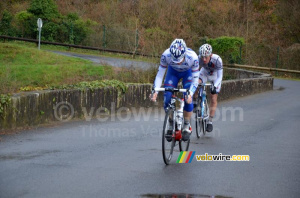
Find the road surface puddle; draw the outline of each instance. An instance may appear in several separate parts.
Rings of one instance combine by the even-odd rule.
[[[141,197],[146,198],[231,198],[229,197],[218,195],[208,195],[192,194],[176,193],[170,193],[166,194],[147,194],[141,195]]]

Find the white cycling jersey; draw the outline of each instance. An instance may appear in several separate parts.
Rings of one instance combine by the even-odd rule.
[[[190,88],[191,95],[192,94],[193,94],[198,85],[199,71],[199,62],[197,54],[192,50],[189,47],[186,51],[185,58],[183,62],[179,64],[173,62],[171,56],[170,49],[168,48],[169,49],[165,50],[161,57],[160,64],[154,83],[154,88],[160,88],[162,84],[163,78],[166,70],[168,66],[179,72],[184,72],[190,69],[192,69],[192,82]]]
[[[222,60],[220,56],[215,54],[212,54],[210,61],[208,64],[204,64],[203,60],[201,59],[200,58],[199,64],[201,68],[199,78],[202,79],[203,83],[204,83],[207,81],[212,81],[217,89],[217,92],[219,92],[221,87],[221,84],[223,76],[223,67]]]

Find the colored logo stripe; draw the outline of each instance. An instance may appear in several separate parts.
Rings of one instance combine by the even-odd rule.
[[[181,151],[179,156],[176,162],[177,163],[179,163],[182,155],[183,153],[183,151]]]
[[[177,163],[191,163],[193,158],[195,154],[195,151],[181,151],[181,152],[176,162]]]
[[[188,163],[191,163],[194,157],[195,153],[195,151],[193,151],[190,158]]]
[[[179,163],[183,163],[186,156],[186,152],[184,151],[181,158]]]

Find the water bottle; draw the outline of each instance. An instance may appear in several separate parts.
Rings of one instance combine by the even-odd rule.
[[[180,104],[180,108],[181,109],[177,110],[177,123],[178,129],[181,129],[181,126],[183,122],[183,111],[184,103],[184,99],[182,99]]]

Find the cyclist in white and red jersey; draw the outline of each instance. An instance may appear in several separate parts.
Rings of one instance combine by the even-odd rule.
[[[182,138],[184,141],[188,140],[191,134],[190,125],[190,119],[192,114],[193,108],[192,97],[197,88],[198,84],[199,74],[199,61],[196,53],[192,50],[187,47],[183,39],[175,39],[172,43],[169,48],[165,50],[161,57],[160,64],[154,83],[153,88],[159,88],[161,87],[164,75],[167,68],[167,72],[164,83],[164,87],[172,87],[176,88],[178,83],[181,78],[182,80],[183,88],[189,89],[188,93],[184,94],[185,101],[184,112],[184,124],[182,134]],[[166,108],[171,99],[171,92],[164,92],[164,108]],[[151,95],[151,100],[155,101],[157,97],[157,92]],[[173,121],[170,122],[168,131],[172,131]]]
[[[199,80],[199,84],[201,83],[205,83],[208,81],[213,83],[213,86],[211,90],[211,94],[210,115],[209,120],[207,126],[207,132],[211,132],[213,129],[212,120],[215,115],[215,113],[217,106],[217,101],[218,93],[220,92],[223,75],[223,67],[222,60],[220,56],[215,54],[212,54],[212,49],[211,45],[207,44],[203,44],[199,49],[199,64],[201,68],[200,73]]]

